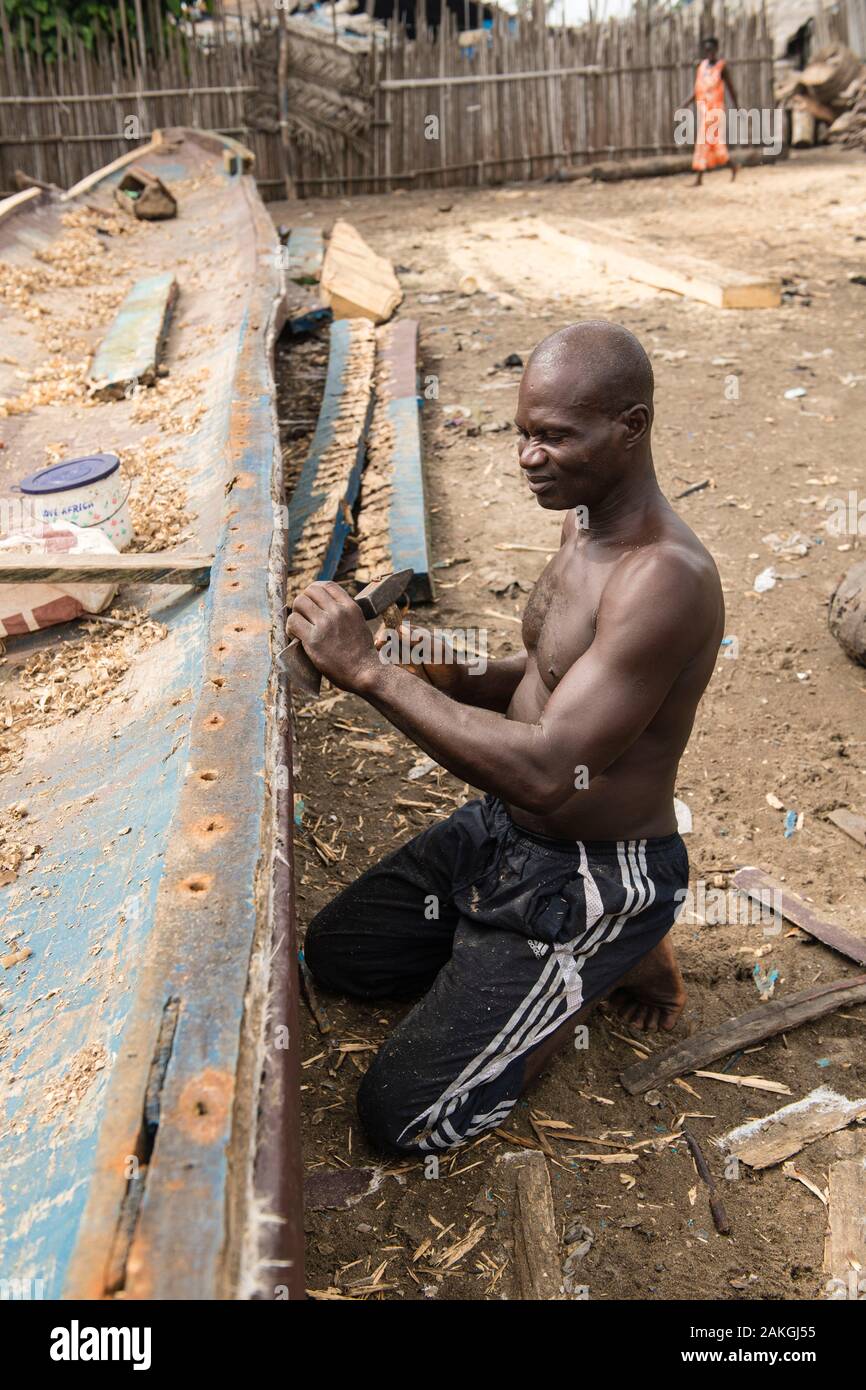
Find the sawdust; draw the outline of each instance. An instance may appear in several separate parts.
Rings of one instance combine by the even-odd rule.
[[[14,882],[23,863],[37,859],[42,847],[33,842],[28,832],[28,810],[22,803],[12,805],[0,812],[0,887]]]
[[[82,625],[82,635],[35,653],[13,676],[12,688],[6,699],[0,738],[0,773],[7,772],[21,759],[26,731],[50,726],[87,710],[91,715],[108,704],[139,655],[167,635],[167,628],[139,609],[115,606],[108,613]]]
[[[69,1067],[64,1075],[48,1082],[44,1091],[45,1102],[40,1118],[41,1124],[48,1125],[60,1117],[63,1126],[70,1122],[76,1109],[110,1059],[105,1047],[100,1044],[92,1044],[82,1048],[74,1054]]]

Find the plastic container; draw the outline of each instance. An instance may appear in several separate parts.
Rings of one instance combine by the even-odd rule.
[[[118,550],[123,550],[132,542],[133,534],[128,504],[130,485],[120,474],[118,457],[108,452],[68,460],[37,471],[21,481],[18,489],[29,499],[35,519],[49,522],[61,520],[71,522],[82,528],[98,527],[114,544]]]

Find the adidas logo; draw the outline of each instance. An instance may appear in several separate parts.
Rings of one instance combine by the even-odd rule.
[[[540,959],[544,957],[550,948],[548,944],[535,940],[529,938],[528,945],[536,957]]]

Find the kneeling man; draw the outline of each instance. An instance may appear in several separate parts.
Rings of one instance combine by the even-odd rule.
[[[632,333],[605,321],[589,321],[553,333],[534,350],[521,383],[516,420],[520,469],[538,506],[565,514],[559,551],[543,572],[525,608],[522,653],[487,665],[428,664],[419,673],[382,660],[358,607],[336,583],[314,583],[295,600],[288,627],[330,682],[365,699],[447,770],[485,792],[372,867],[317,915],[307,931],[304,956],[322,986],[365,998],[422,996],[381,1048],[360,1086],[357,1106],[368,1136],[383,1148],[416,1153],[451,1149],[501,1124],[585,1006],[608,995],[638,1027],[673,1028],[685,1001],[682,981],[667,938],[688,884],[688,859],[673,813],[676,775],[701,697],[713,671],[725,625],[721,585],[713,559],[660,492],[652,461],[653,375],[647,355]]]

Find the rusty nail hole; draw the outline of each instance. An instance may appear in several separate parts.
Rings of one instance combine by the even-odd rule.
[[[245,543],[239,541],[234,548],[236,552],[245,551],[247,547]]]
[[[231,589],[236,589],[240,587],[240,581],[233,581],[227,586]]]
[[[210,769],[202,770],[198,775],[200,780],[204,782],[212,782],[218,779],[219,774],[216,770]]]
[[[224,726],[225,720],[223,716],[217,713],[213,713],[204,721],[205,727],[214,729]]]
[[[216,688],[220,689],[224,686],[225,682],[225,678],[221,677],[212,677],[211,682]]]
[[[234,525],[229,528],[232,532],[236,532],[240,529],[240,525]]]
[[[182,892],[197,896],[204,894],[208,891],[212,880],[210,876],[204,875],[193,875],[182,881],[179,886]]]
[[[239,567],[233,564],[227,564],[225,567],[226,572],[233,573],[237,571]]]
[[[208,1114],[208,1108],[204,1101],[198,1100],[195,1107],[198,1115],[202,1116]]]
[[[221,653],[227,651],[227,644],[221,642],[217,647],[217,652]]]
[[[242,625],[236,625],[232,630],[237,633],[242,633],[246,631],[245,627]]]

